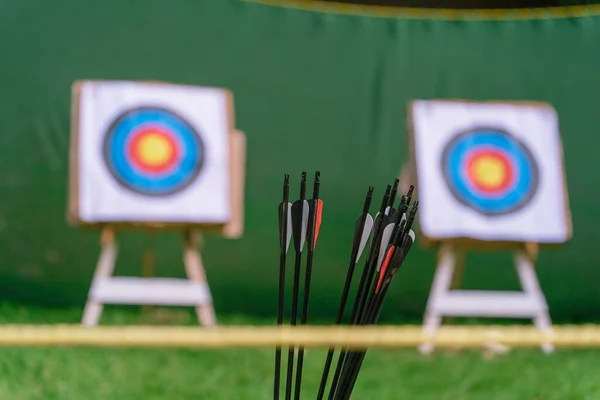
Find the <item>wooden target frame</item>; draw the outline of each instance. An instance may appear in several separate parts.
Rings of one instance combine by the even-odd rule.
[[[72,87],[70,165],[67,219],[70,224],[85,229],[101,229],[101,251],[88,296],[82,320],[83,325],[93,326],[99,323],[104,304],[127,304],[150,305],[195,306],[199,322],[206,327],[217,324],[209,286],[199,248],[202,241],[201,232],[208,232],[230,239],[237,239],[242,237],[244,229],[244,194],[245,184],[246,138],[242,131],[235,129],[233,99],[231,92],[225,89],[220,89],[226,96],[227,101],[229,156],[229,195],[230,219],[224,223],[179,222],[159,221],[116,221],[86,222],[81,219],[79,204],[79,129],[81,98],[81,88],[84,83],[97,81],[75,81]],[[173,230],[181,232],[183,241],[183,261],[188,279],[158,278],[152,277],[154,270],[154,256],[151,248],[145,249],[143,257],[143,277],[113,277],[118,250],[117,239],[118,232],[126,230],[140,231],[151,235],[155,232]],[[147,82],[135,81],[139,83],[186,87],[165,82]]]
[[[545,297],[540,287],[534,268],[540,246],[555,247],[564,243],[540,243],[516,241],[491,241],[466,237],[444,238],[428,236],[421,232],[421,242],[424,247],[438,247],[438,257],[436,270],[427,304],[423,323],[425,340],[420,347],[421,352],[428,353],[433,350],[433,341],[426,339],[434,337],[445,316],[532,318],[535,325],[543,334],[551,333],[551,322]],[[466,253],[476,251],[493,252],[503,250],[509,250],[514,253],[515,266],[523,291],[489,291],[459,290],[461,283]],[[409,161],[398,174],[406,187],[407,182],[418,182],[416,148],[413,115],[416,100],[408,104],[407,116],[409,151]],[[428,99],[428,101],[440,101],[454,103],[479,104],[497,104],[523,106],[530,106],[555,110],[549,103],[526,101],[475,101],[459,99]],[[569,205],[562,142],[558,136],[561,158],[562,181],[565,210],[564,216],[567,235],[565,242],[571,239],[573,234],[572,221]],[[546,341],[542,343],[542,349],[546,352],[554,351],[552,344]],[[417,199],[419,186],[417,183],[415,193]]]

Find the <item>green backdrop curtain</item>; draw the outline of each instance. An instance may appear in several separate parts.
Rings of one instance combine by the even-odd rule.
[[[575,239],[563,248],[541,252],[538,272],[555,321],[600,319],[600,272],[596,240],[600,231],[598,136],[600,121],[600,16],[508,21],[439,20],[365,17],[305,11],[227,0],[105,0],[101,2],[9,0],[0,2],[0,297],[59,305],[80,305],[84,301],[98,254],[98,234],[69,227],[65,221],[67,194],[70,86],[75,79],[112,79],[157,80],[231,88],[235,97],[237,126],[248,135],[245,237],[237,242],[208,237],[203,252],[218,312],[274,315],[278,261],[276,209],[283,174],[288,171],[296,184],[301,170],[322,170],[324,217],[315,260],[312,314],[327,321],[336,309],[349,254],[353,225],[368,184],[375,184],[377,197],[399,171],[407,156],[406,107],[411,98],[449,98],[548,101],[559,111],[574,224]],[[414,250],[394,286],[383,317],[392,320],[421,318],[433,273],[436,253],[420,249]],[[508,253],[468,257],[464,286],[470,288],[509,289],[518,286]],[[153,239],[158,251],[158,274],[183,276],[178,236],[166,233]],[[141,248],[150,239],[131,233],[124,235],[116,274],[138,274],[141,269]]]

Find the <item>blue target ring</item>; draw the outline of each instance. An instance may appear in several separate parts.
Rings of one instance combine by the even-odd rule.
[[[521,209],[529,203],[537,191],[539,180],[539,168],[530,150],[520,141],[513,136],[504,131],[493,128],[477,128],[457,135],[446,145],[442,157],[442,170],[447,186],[456,199],[464,205],[486,216],[506,215]]]
[[[164,196],[174,194],[188,187],[195,179],[201,171],[205,157],[204,146],[199,134],[185,119],[173,112],[165,109],[153,107],[143,107],[126,111],[117,117],[110,126],[105,136],[103,150],[104,160],[111,174],[121,186],[136,193],[148,196]]]

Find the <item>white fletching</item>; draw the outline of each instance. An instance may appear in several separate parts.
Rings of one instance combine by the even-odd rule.
[[[360,242],[356,260],[357,261],[360,259],[361,255],[365,248],[371,232],[372,231],[373,223],[374,223],[373,219],[371,215],[367,214]]]
[[[380,269],[384,259],[387,248],[391,239],[391,237],[395,224],[391,223],[384,228],[382,236],[379,254],[377,264],[377,272]]]
[[[391,207],[389,206],[387,206],[385,210],[385,215],[389,215],[388,216],[390,215]]]
[[[288,202],[287,218],[287,222],[286,243],[286,253],[288,252],[291,241],[293,229],[292,228],[292,203]]]
[[[309,213],[309,205],[308,201],[305,200],[303,201],[302,220],[301,240],[300,245],[300,251],[302,251],[304,247],[306,240],[307,227],[308,223]]]
[[[413,243],[415,240],[415,234],[413,230],[411,229],[408,234],[410,237]]]

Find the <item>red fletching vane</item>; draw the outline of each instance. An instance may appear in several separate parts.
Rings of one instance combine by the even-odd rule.
[[[383,283],[383,279],[395,250],[395,246],[391,246],[388,250],[381,268],[376,288],[375,293],[378,294],[382,284]]]
[[[317,204],[315,225],[314,238],[314,247],[316,247],[317,240],[322,220],[323,202],[321,199],[317,200]]]

